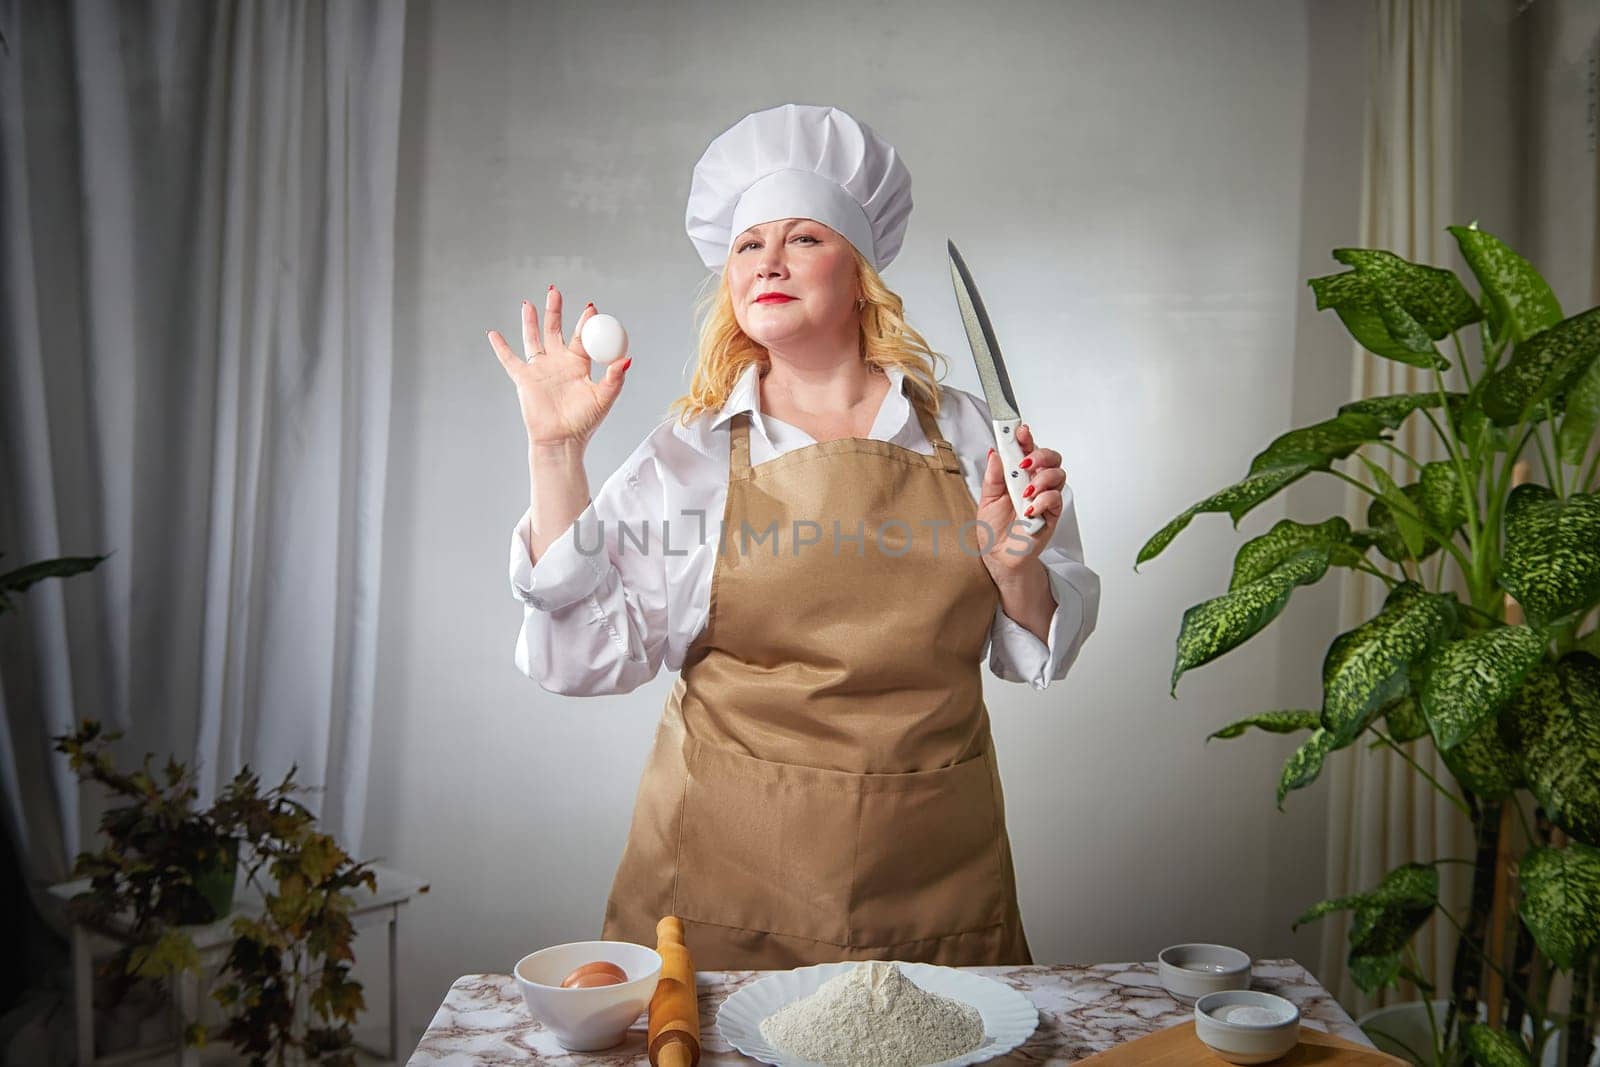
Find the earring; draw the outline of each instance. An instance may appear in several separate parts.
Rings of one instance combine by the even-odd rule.
[[[858,311],[864,309],[866,305],[866,300],[863,298],[857,300],[856,304]]]

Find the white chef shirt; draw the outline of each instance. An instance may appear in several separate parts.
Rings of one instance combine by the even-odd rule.
[[[751,412],[750,459],[752,466],[817,441],[804,430],[760,412],[759,365],[748,366],[718,414],[703,413],[682,427],[674,415],[660,422],[607,481],[574,523],[531,564],[529,508],[515,527],[509,548],[512,594],[526,606],[514,656],[518,668],[550,692],[574,695],[625,694],[653,678],[662,664],[679,671],[690,646],[708,622],[711,585],[727,490],[732,416],[741,411]],[[1057,606],[1044,643],[997,607],[988,645],[990,670],[1005,681],[1028,681],[1038,690],[1064,677],[1097,621],[1100,577],[1085,565],[1071,486],[1065,485],[1063,514],[1041,556]],[[941,407],[935,422],[958,456],[975,503],[979,499],[987,453],[994,442],[990,413],[984,398],[941,384]],[[890,386],[868,436],[927,454],[934,452],[901,385],[903,370],[887,368]]]

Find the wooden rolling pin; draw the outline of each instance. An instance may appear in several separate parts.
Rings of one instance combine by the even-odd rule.
[[[682,921],[675,916],[665,916],[657,925],[658,953],[662,958],[662,972],[648,1008],[648,1055],[651,1067],[698,1067],[701,1056],[698,998],[694,965],[685,943]]]

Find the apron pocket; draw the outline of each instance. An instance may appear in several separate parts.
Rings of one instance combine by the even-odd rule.
[[[1005,836],[995,797],[990,751],[955,765],[924,772],[860,775],[861,815],[850,918],[852,945],[887,946],[991,927],[1003,922],[1006,882],[1001,852]]]
[[[688,769],[678,846],[675,911],[680,917],[712,924],[794,936],[843,946],[849,943],[849,903],[858,814],[858,774],[769,761],[707,745],[687,735],[684,750]]]

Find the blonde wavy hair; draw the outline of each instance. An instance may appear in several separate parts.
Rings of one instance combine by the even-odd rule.
[[[705,412],[720,410],[742,374],[751,364],[769,361],[767,350],[748,336],[737,323],[725,268],[719,275],[708,276],[701,296],[696,300],[696,319],[700,321],[696,366],[688,393],[673,401],[668,411],[676,412],[681,425]],[[883,370],[896,365],[905,375],[906,388],[935,415],[939,409],[939,383],[944,373],[935,376],[935,365],[948,368],[948,358],[930,348],[923,336],[905,321],[903,300],[885,285],[877,271],[854,246],[849,246],[857,266],[857,279],[866,302],[860,313],[860,351],[866,365]]]

